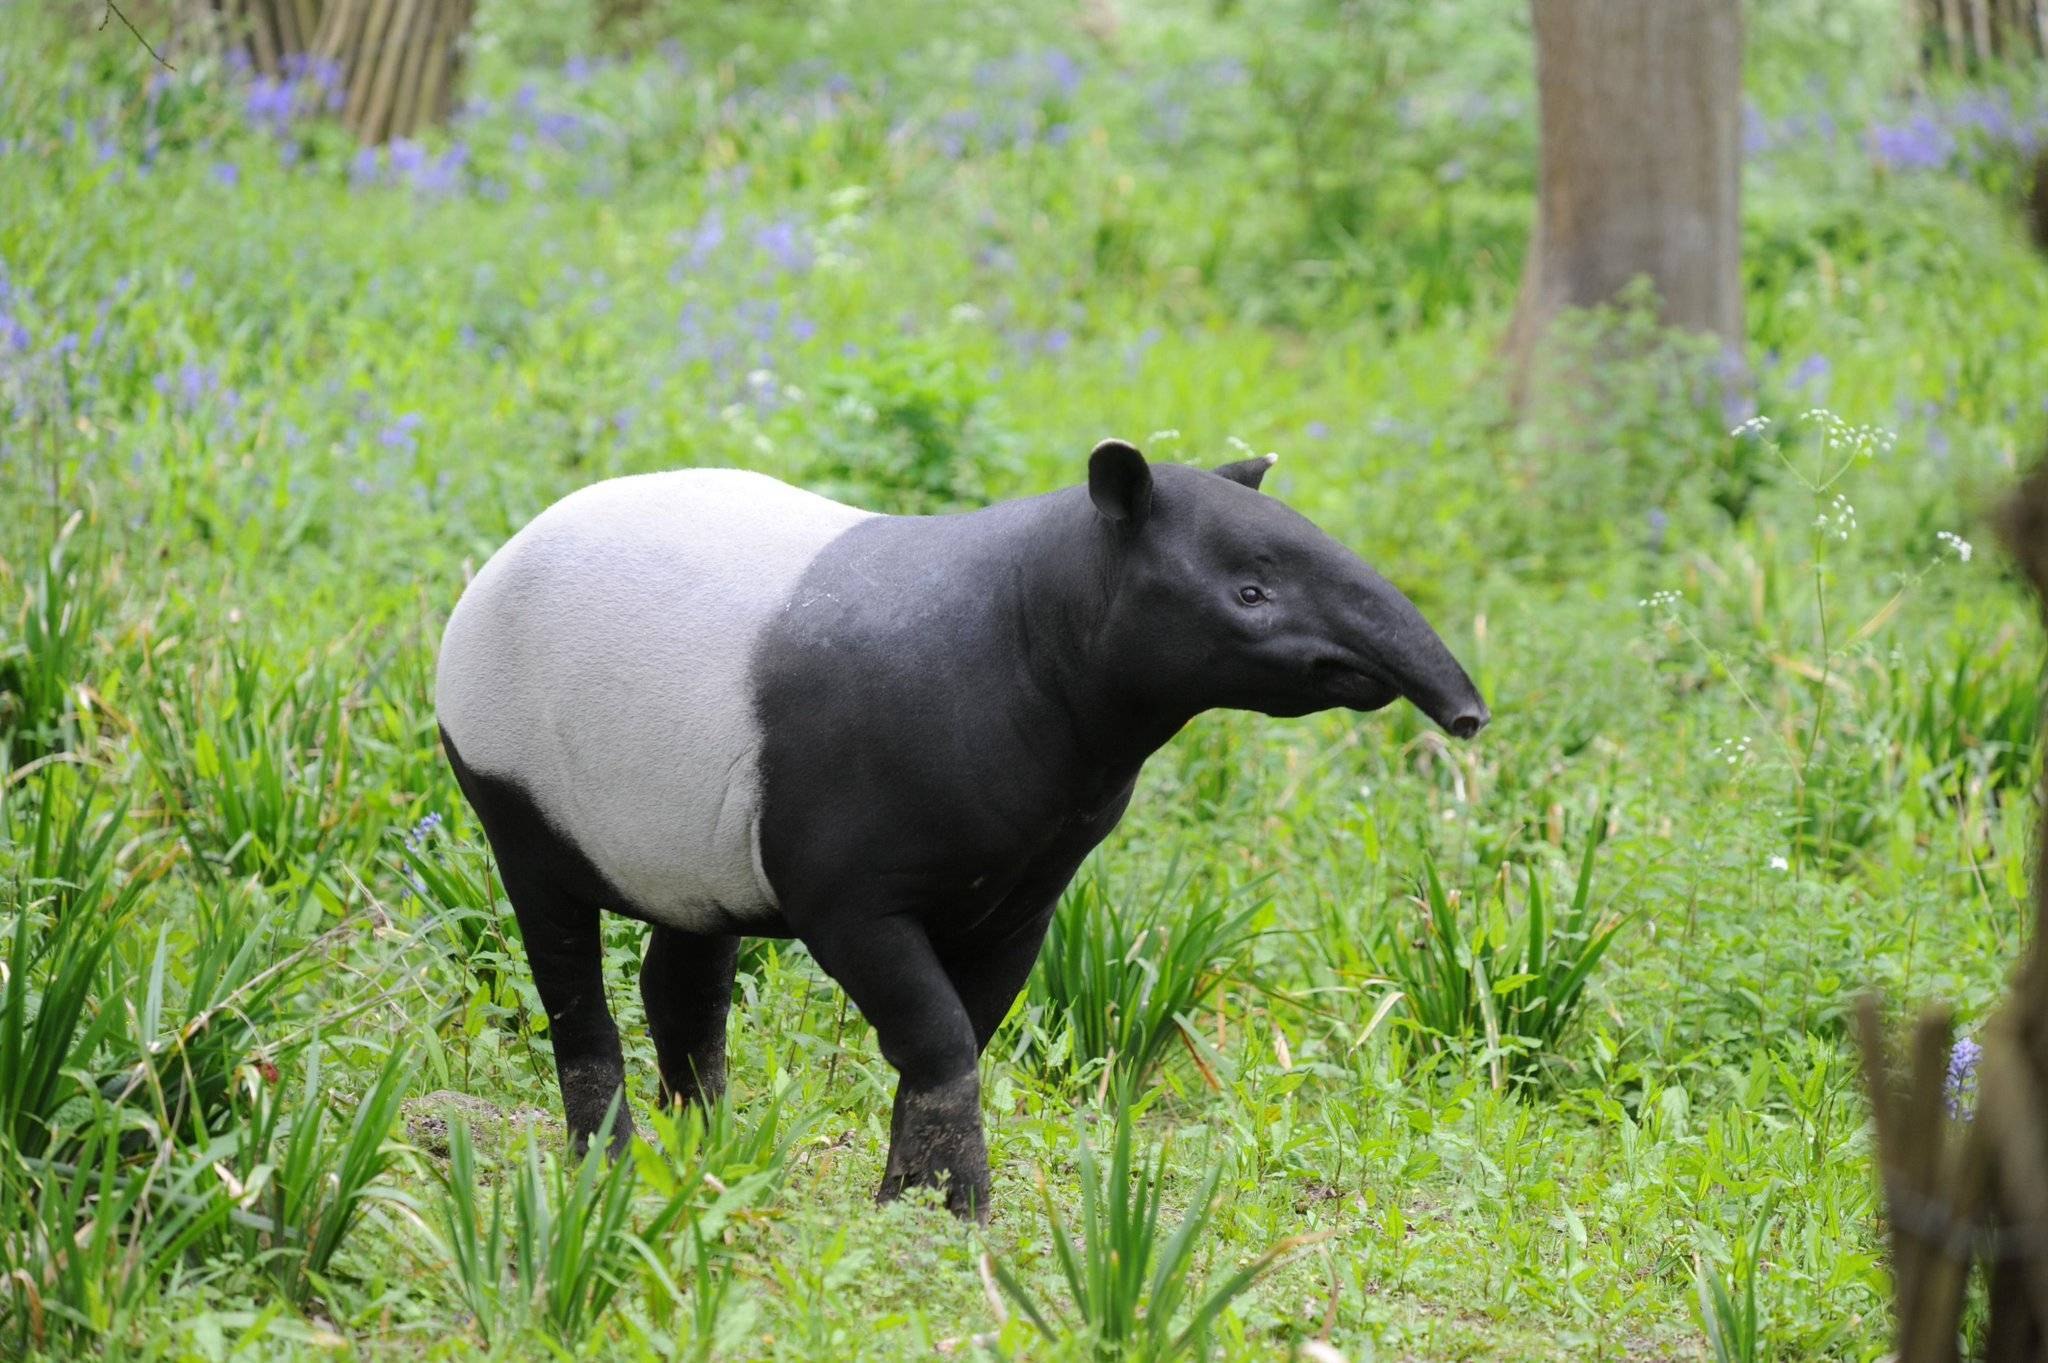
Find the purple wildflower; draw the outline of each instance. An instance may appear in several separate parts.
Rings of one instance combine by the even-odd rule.
[[[212,169],[212,177],[217,183],[226,188],[233,188],[238,185],[240,178],[239,168],[234,162],[225,160],[216,163]]]
[[[813,263],[813,254],[799,224],[793,218],[779,218],[756,230],[753,240],[756,248],[771,258],[778,268],[786,272],[799,274],[807,272]]]
[[[1792,388],[1803,390],[1817,388],[1823,390],[1831,373],[1831,364],[1823,354],[1815,353],[1800,362],[1787,379]]]
[[[394,174],[400,178],[410,180],[414,178],[425,165],[427,159],[425,149],[418,141],[406,137],[390,141],[388,148],[390,163]]]
[[[351,187],[359,189],[377,183],[381,177],[381,163],[376,149],[366,146],[360,148],[351,159],[349,171]]]
[[[439,812],[429,812],[405,836],[406,844],[415,851],[423,849],[427,842],[440,827],[443,821]]]
[[[460,188],[463,171],[469,159],[469,150],[466,144],[458,142],[446,149],[441,155],[426,162],[412,177],[413,185],[418,192],[429,195],[445,195],[454,193]]]
[[[1870,131],[1871,152],[1884,167],[1896,171],[1941,170],[1949,164],[1955,152],[1955,140],[1951,132],[1923,110],[1902,123],[1874,125]]]
[[[1982,1055],[1981,1047],[1976,1041],[1966,1036],[1957,1040],[1950,1054],[1945,1085],[1945,1093],[1950,1116],[1969,1121],[1973,1115],[1977,1094],[1977,1067]]]
[[[409,454],[417,451],[417,439],[416,434],[424,419],[417,413],[404,413],[379,433],[379,441],[385,448],[399,450]]]

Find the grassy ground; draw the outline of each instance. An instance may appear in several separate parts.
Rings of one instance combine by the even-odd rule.
[[[1494,362],[1529,221],[1533,148],[1528,36],[1493,6],[1122,4],[1115,34],[1062,4],[891,4],[692,8],[621,57],[598,57],[580,6],[485,5],[469,114],[432,142],[361,155],[317,119],[319,72],[279,90],[189,52],[162,73],[114,28],[18,5],[0,30],[0,1270],[0,1351],[38,1356],[705,1357],[1091,1356],[1115,1351],[1282,1358],[1319,1339],[1349,1359],[1708,1357],[1701,1284],[1754,1289],[1761,1326],[1729,1358],[1874,1358],[1885,1352],[1888,1284],[1845,1009],[1866,985],[1983,1015],[2022,943],[2039,636],[1979,514],[2042,435],[2048,275],[2022,242],[2013,188],[2039,100],[2033,88],[1904,96],[1892,4],[1774,6],[1751,17],[1747,366],[1657,340],[1631,311],[1574,324],[1525,424],[1509,424]],[[564,1164],[546,1036],[483,849],[433,739],[433,648],[466,573],[548,501],[596,477],[681,464],[744,464],[880,509],[936,511],[1076,481],[1091,443],[1112,431],[1186,461],[1279,450],[1269,484],[1408,588],[1481,682],[1498,718],[1478,744],[1450,748],[1417,715],[1202,718],[1163,753],[1061,911],[1064,940],[984,1065],[998,1214],[979,1239],[928,1205],[874,1209],[892,1081],[870,1035],[800,950],[763,945],[745,958],[727,1107],[671,1126],[614,1169]],[[1069,1288],[1055,1245],[1086,1234],[1083,1187],[1099,1178],[1199,1223],[1153,1287]],[[654,1074],[631,983],[638,930],[618,921],[608,962],[644,1128]],[[1270,1271],[1190,1334],[1206,1293],[1258,1262]],[[1119,1136],[1157,1177],[1113,1178]],[[1524,955],[1537,896],[1545,957]]]

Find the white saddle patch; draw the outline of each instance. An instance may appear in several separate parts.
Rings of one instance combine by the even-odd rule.
[[[643,475],[597,483],[562,499],[528,524],[489,560],[457,603],[443,638],[437,682],[438,716],[468,766],[480,773],[514,781],[642,914],[686,931],[726,931],[778,911],[759,859],[761,735],[748,671],[756,642],[819,552],[867,513],[754,473],[714,468]]]

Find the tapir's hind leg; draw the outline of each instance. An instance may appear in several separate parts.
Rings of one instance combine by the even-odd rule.
[[[660,1068],[663,1102],[714,1102],[724,1091],[726,1080],[726,1032],[740,939],[730,935],[703,935],[655,925],[639,977],[641,993]]]
[[[623,1095],[623,1059],[619,1035],[607,1004],[601,966],[600,903],[616,902],[585,855],[557,835],[519,785],[469,770],[444,729],[443,742],[462,789],[482,823],[519,926],[534,981],[546,1011],[572,1151],[582,1154],[616,1102],[609,1153],[623,1153],[634,1131]]]

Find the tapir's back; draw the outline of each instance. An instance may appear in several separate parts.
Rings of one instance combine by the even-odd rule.
[[[774,915],[775,898],[759,868],[760,735],[749,677],[754,646],[820,550],[868,514],[757,474],[731,470],[688,470],[615,479],[583,489],[550,507],[509,541],[479,572],[452,614],[442,644],[437,687],[438,717],[469,768],[522,786],[558,832],[572,842],[647,917],[691,930],[723,930]]]

